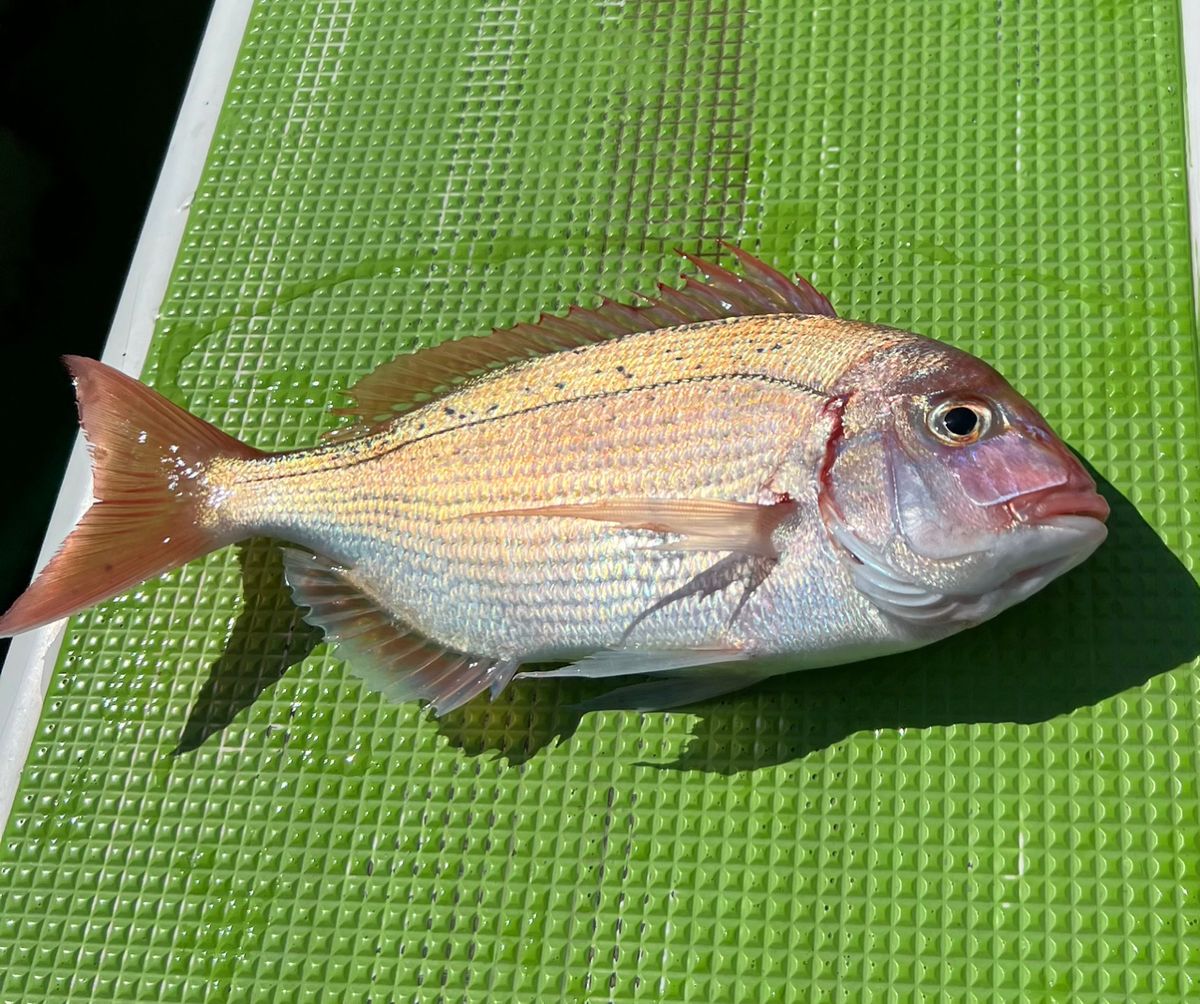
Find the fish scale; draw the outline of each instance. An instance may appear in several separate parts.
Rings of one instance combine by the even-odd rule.
[[[462,516],[492,509],[609,497],[727,498],[751,502],[781,466],[825,400],[822,391],[854,360],[903,336],[893,331],[819,317],[737,318],[638,335],[554,356],[479,382],[397,421],[375,444],[330,447],[348,460],[341,469],[324,456],[301,455],[252,462],[253,471],[230,470],[226,518],[335,555],[356,569],[355,582],[431,637],[470,651],[500,653],[534,651],[543,656],[614,644],[646,604],[712,564],[712,553],[669,558],[648,549],[653,542],[573,520],[463,520]],[[721,642],[736,595],[722,600],[676,604],[642,627],[639,642],[663,647]],[[544,580],[546,567],[561,569],[565,579],[553,601],[588,608],[589,618],[563,620],[521,595]],[[465,610],[450,595],[455,582],[474,581],[472,601]],[[800,460],[804,481],[811,480],[811,456]],[[466,573],[481,557],[491,573]],[[803,485],[794,480],[778,488],[798,494]],[[264,498],[252,488],[263,482],[272,484]],[[824,447],[821,435],[808,452]]]

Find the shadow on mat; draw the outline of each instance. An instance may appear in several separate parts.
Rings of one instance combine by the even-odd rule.
[[[304,660],[324,639],[321,630],[306,623],[284,580],[282,553],[277,543],[267,538],[253,538],[236,548],[243,581],[242,608],[220,657],[211,665],[208,676],[193,704],[171,756],[194,752],[213,736],[219,734],[298,663]],[[513,764],[522,763],[552,743],[571,736],[581,717],[568,709],[571,704],[607,688],[585,681],[560,681],[537,683],[523,681],[511,684],[494,703],[484,697],[437,721],[438,728],[458,747],[473,755],[498,753]]]
[[[695,706],[691,738],[677,761],[660,766],[730,774],[797,760],[863,731],[983,723],[1038,723],[1084,708],[1135,687],[1200,655],[1200,586],[1129,501],[1091,470],[1111,508],[1109,539],[1088,561],[1029,600],[988,623],[926,648],[866,663],[783,675],[744,692]],[[516,761],[527,759],[548,743],[572,735],[580,718],[561,706],[610,688],[600,683],[567,691],[562,681],[524,682],[499,698],[482,722],[468,708],[439,722],[439,730],[454,743],[474,754],[493,750]],[[505,725],[490,732],[485,726],[489,719]],[[542,706],[541,714],[529,716],[528,709]]]
[[[866,663],[780,676],[744,692],[693,707],[692,736],[678,760],[663,767],[733,773],[793,761],[863,731],[979,723],[1041,723],[1133,688],[1200,655],[1200,586],[1125,497],[1097,477],[1112,509],[1109,538],[1093,557],[1029,601],[982,626],[923,649]],[[304,623],[284,583],[279,548],[266,539],[254,539],[239,548],[244,580],[244,606],[222,656],[215,662],[173,752],[188,753],[221,730],[321,642],[320,631]],[[435,721],[439,731],[453,745],[472,755],[496,754],[516,765],[574,734],[581,718],[569,705],[611,688],[605,681],[517,681],[493,702],[484,697]]]
[[[211,666],[209,675],[193,705],[172,756],[197,750],[211,736],[220,732],[296,664],[306,658],[322,640],[322,631],[304,622],[300,610],[293,602],[283,577],[282,553],[277,545],[267,538],[253,538],[237,548],[243,583],[243,606],[222,654]]]

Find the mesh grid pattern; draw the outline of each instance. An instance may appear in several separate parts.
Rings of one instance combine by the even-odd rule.
[[[397,351],[510,323],[676,274],[675,246],[713,254],[721,237],[810,275],[844,314],[922,331],[976,352],[999,367],[1098,470],[1114,508],[1109,542],[1085,566],[995,622],[931,649],[858,667],[799,674],[683,714],[570,714],[584,684],[522,683],[438,721],[365,692],[289,605],[276,549],[262,540],[217,553],[72,621],[0,854],[0,1001],[611,1001],[1186,1000],[1197,970],[1200,779],[1199,593],[1200,405],[1190,271],[1178,10],[1170,1],[794,3],[789,0],[496,0],[273,0],[255,6],[151,347],[147,379],[188,408],[265,449],[312,444],[339,389]]]

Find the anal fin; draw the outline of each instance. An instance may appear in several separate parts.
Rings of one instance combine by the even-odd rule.
[[[326,559],[293,548],[284,548],[284,575],[297,604],[309,609],[304,620],[321,629],[346,657],[352,670],[369,687],[396,701],[423,700],[439,715],[458,708],[489,687],[494,697],[512,679],[519,662],[459,651],[428,638],[400,620],[351,582],[344,569]]]

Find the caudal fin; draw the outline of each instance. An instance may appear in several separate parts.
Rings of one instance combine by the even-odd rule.
[[[64,359],[75,385],[81,422],[92,460],[94,502],[51,560],[0,620],[0,636],[17,634],[70,615],[232,541],[237,535],[205,518],[209,499],[207,469],[215,458],[253,458],[263,455],[165,399],[147,386],[98,361],[70,355]]]

